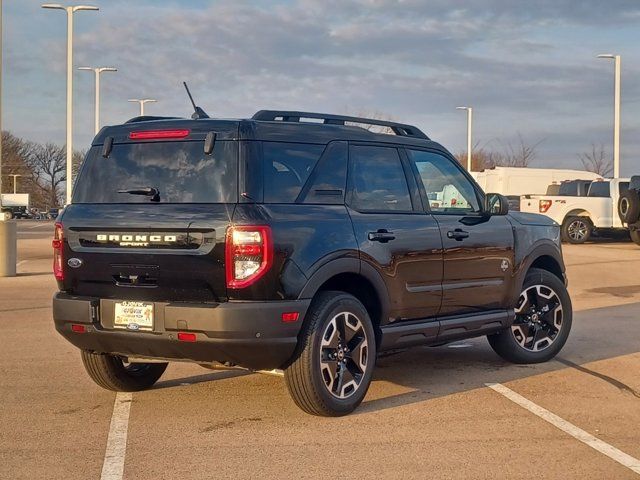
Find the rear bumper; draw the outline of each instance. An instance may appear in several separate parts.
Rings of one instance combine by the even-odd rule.
[[[76,347],[90,351],[142,358],[190,361],[204,363],[215,362],[228,362],[254,369],[265,369],[280,368],[286,365],[295,351],[297,340],[310,300],[259,302],[229,302],[216,305],[154,302],[155,317],[154,332],[131,331],[113,328],[113,315],[114,301],[95,298],[73,296],[58,292],[53,297],[53,314],[56,330]],[[298,321],[289,323],[282,322],[282,314],[287,312],[299,312]],[[196,334],[196,342],[178,341],[178,332],[187,332]],[[73,324],[85,326],[85,333],[79,333],[72,330]]]

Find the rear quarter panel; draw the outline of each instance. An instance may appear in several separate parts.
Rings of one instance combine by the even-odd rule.
[[[270,272],[253,285],[244,289],[228,290],[230,299],[245,300],[297,299],[310,277],[323,266],[332,261],[344,258],[359,259],[358,249],[350,219],[344,205],[272,204],[259,204],[245,205],[239,204],[235,212],[233,220],[234,225],[267,225],[271,227],[274,245],[274,263]]]

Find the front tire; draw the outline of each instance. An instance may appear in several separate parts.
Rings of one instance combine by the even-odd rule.
[[[81,353],[83,364],[88,374],[96,384],[105,389],[118,392],[134,392],[147,389],[154,385],[167,368],[168,363],[131,363],[126,365],[122,358],[118,356],[109,354],[99,354],[83,350]]]
[[[496,334],[488,336],[488,341],[496,353],[506,360],[518,364],[529,364],[546,362],[556,356],[564,346],[571,330],[572,320],[572,307],[570,298],[563,282],[555,275],[545,270],[533,268],[526,275],[522,291],[515,309],[516,317],[511,327]]]
[[[370,384],[376,357],[376,340],[371,320],[362,303],[352,296],[343,292],[328,291],[319,293],[313,302],[307,314],[304,326],[299,338],[299,349],[294,361],[285,370],[285,380],[289,393],[298,407],[310,414],[322,416],[342,416],[350,413],[358,407],[364,398]]]
[[[593,229],[593,225],[591,221],[588,217],[576,216],[566,217],[562,225],[561,230],[562,241],[574,244],[581,244],[586,242],[590,239]]]

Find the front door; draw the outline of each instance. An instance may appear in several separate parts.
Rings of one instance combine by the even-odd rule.
[[[362,263],[375,269],[380,275],[386,285],[391,307],[389,316],[392,320],[435,317],[440,309],[442,273],[442,242],[437,221],[422,209],[418,188],[408,163],[402,160],[396,148],[366,145],[352,145],[350,149],[348,206],[360,252]],[[383,318],[383,323],[387,322],[390,318]]]
[[[488,216],[481,213],[481,194],[456,161],[443,153],[437,153],[433,151],[406,149],[408,156],[423,196],[423,201],[439,225],[444,252],[443,289],[441,316],[479,312],[509,308],[509,288],[514,272],[514,240],[512,227],[506,216]]]

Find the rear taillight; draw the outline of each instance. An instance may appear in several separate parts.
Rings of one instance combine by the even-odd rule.
[[[546,213],[552,204],[552,201],[550,200],[539,200],[539,212],[542,213]]]
[[[265,274],[271,266],[273,261],[273,248],[271,230],[268,226],[237,226],[227,229],[225,262],[226,266],[226,282],[228,288],[239,289],[251,285]]]
[[[53,252],[53,272],[56,279],[60,281],[64,280],[63,261],[63,225],[60,223],[55,223],[54,233],[54,237],[52,242]]]

